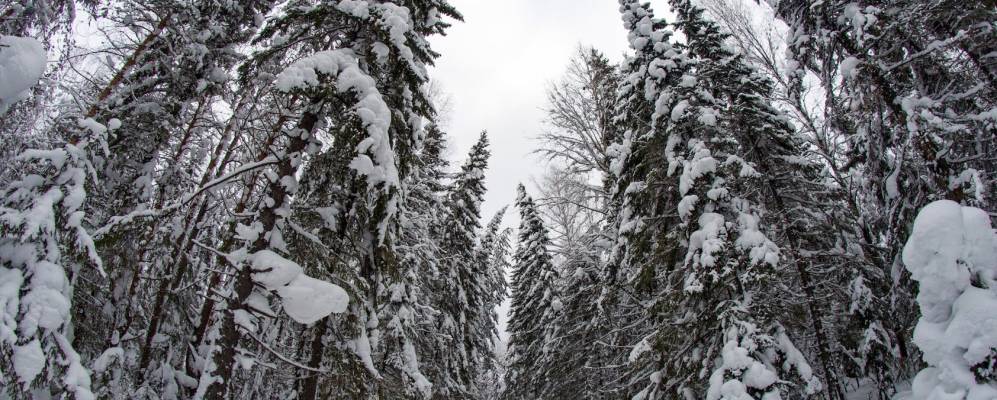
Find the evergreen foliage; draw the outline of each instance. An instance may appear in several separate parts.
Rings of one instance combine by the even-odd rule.
[[[549,85],[535,155],[547,164],[532,198],[522,184],[516,188],[517,231],[503,225],[505,207],[483,222],[491,158],[510,132],[478,136],[463,161],[450,161],[445,106],[429,74],[439,55],[430,44],[463,16],[446,0],[112,0],[0,0],[0,368],[0,399],[465,399],[978,400],[997,398],[997,237],[993,228],[997,123],[997,10],[987,1],[667,0],[660,14],[640,0],[617,0],[629,49],[618,64],[596,49],[579,46],[562,77]]]

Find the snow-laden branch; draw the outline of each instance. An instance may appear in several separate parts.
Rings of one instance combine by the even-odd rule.
[[[262,160],[255,162],[242,165],[222,176],[212,180],[206,183],[196,190],[187,194],[170,204],[160,209],[148,209],[138,210],[119,216],[112,217],[108,223],[95,230],[92,236],[96,239],[100,238],[110,232],[119,225],[130,223],[136,219],[147,217],[157,217],[174,211],[189,203],[206,191],[223,184],[247,172],[278,163],[280,161],[278,157],[271,156]]]

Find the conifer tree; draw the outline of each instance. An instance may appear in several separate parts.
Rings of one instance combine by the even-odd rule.
[[[361,292],[354,294],[355,304],[349,311],[356,318],[354,352],[372,376],[380,376],[374,361],[404,371],[403,388],[376,385],[370,380],[360,384],[370,393],[387,394],[399,390],[407,394],[429,397],[432,385],[420,371],[412,339],[412,273],[399,265],[393,246],[397,236],[396,218],[402,181],[410,170],[413,149],[422,135],[422,119],[431,116],[431,107],[420,86],[426,82],[424,66],[435,57],[424,36],[442,31],[446,24],[440,21],[440,12],[457,15],[451,7],[439,1],[409,9],[393,3],[375,4],[360,3],[293,5],[263,32],[260,41],[279,35],[311,35],[316,52],[296,61],[276,76],[275,88],[308,99],[301,104],[298,126],[288,131],[287,147],[276,151],[280,156],[277,174],[270,178],[269,191],[258,221],[249,226],[255,233],[247,251],[250,259],[273,246],[282,251],[282,217],[287,214],[288,196],[296,187],[294,176],[302,157],[320,149],[316,130],[327,115],[346,115],[346,119],[336,122],[333,134],[339,153],[331,166],[336,182],[346,189],[342,208],[334,212],[346,219],[339,226],[353,226],[359,234],[350,241],[359,245],[356,250]],[[234,296],[230,297],[219,328],[221,341],[212,362],[218,374],[201,374],[202,389],[208,398],[224,398],[230,384],[235,350],[241,340],[234,314],[243,308],[252,293],[253,269],[248,264],[238,265]],[[269,64],[303,47],[289,48],[285,41],[274,41],[275,45],[260,52],[244,73],[261,72]],[[353,37],[346,41],[326,41],[319,32],[334,38]],[[316,352],[328,347],[320,343]],[[383,348],[369,347],[383,343]]]
[[[439,361],[448,367],[447,375],[441,377],[441,395],[451,398],[468,398],[476,396],[474,382],[479,373],[477,359],[490,350],[489,335],[478,330],[482,319],[491,317],[481,313],[485,298],[486,271],[479,265],[475,249],[478,244],[478,231],[480,227],[480,206],[485,191],[484,174],[489,156],[487,135],[483,132],[476,143],[470,150],[466,161],[455,175],[447,191],[444,206],[447,211],[441,233],[442,262],[437,292],[440,310],[442,314],[440,329],[452,342],[438,344],[449,348]]]
[[[593,350],[604,331],[600,325],[598,302],[592,300],[598,298],[601,288],[599,277],[599,259],[591,256],[599,254],[597,246],[580,256],[564,262],[559,268],[564,272],[563,283],[559,289],[562,294],[563,312],[556,314],[553,324],[560,328],[559,336],[553,337],[549,346],[553,353],[540,368],[551,376],[541,398],[548,399],[599,399],[607,386],[606,375],[599,371],[601,352]]]
[[[631,2],[621,2],[625,21],[631,29],[631,43],[639,56],[629,64],[632,74],[627,81],[637,87],[624,109],[623,119],[645,117],[630,122],[638,127],[651,126],[644,142],[623,140],[620,161],[623,165],[623,181],[628,166],[646,165],[649,180],[623,189],[621,233],[642,233],[644,221],[654,221],[647,253],[624,248],[624,261],[644,263],[643,275],[629,280],[656,288],[652,300],[650,333],[637,343],[630,355],[651,382],[634,397],[639,399],[694,395],[714,399],[787,394],[796,390],[812,393],[821,389],[801,355],[772,314],[773,299],[764,295],[779,273],[780,262],[785,261],[765,222],[766,199],[756,189],[760,166],[748,159],[753,149],[779,136],[767,133],[788,130],[770,107],[758,101],[765,87],[736,56],[725,51],[717,27],[702,18],[702,12],[687,2],[673,1],[672,8],[679,16],[674,26],[687,36],[687,44],[672,45],[662,41],[666,34],[656,30],[646,8]],[[633,206],[640,192],[665,192],[643,201],[654,201],[635,214]],[[738,132],[749,120],[760,125],[758,131]],[[664,158],[640,159],[635,154],[664,154]],[[733,90],[724,85],[731,83],[744,85]],[[634,136],[634,127],[624,135]]]
[[[788,51],[789,77],[799,97],[807,75],[816,76],[825,91],[825,116],[831,132],[841,138],[840,167],[844,182],[855,182],[850,201],[854,204],[850,224],[860,227],[849,246],[862,249],[863,260],[852,273],[848,286],[856,305],[853,319],[840,330],[851,362],[846,365],[851,376],[867,377],[877,382],[880,399],[891,396],[896,381],[904,378],[917,359],[908,327],[917,318],[912,283],[901,266],[900,249],[907,239],[916,210],[931,201],[945,198],[971,205],[992,205],[977,172],[993,167],[977,158],[980,141],[993,141],[995,121],[984,110],[992,106],[995,66],[980,59],[981,52],[993,48],[994,30],[981,21],[993,19],[994,9],[976,1],[957,6],[948,1],[811,4],[805,1],[780,1],[775,7],[776,15],[791,27]]]
[[[830,333],[824,324],[829,312],[819,301],[813,268],[829,261],[813,255],[833,253],[836,246],[834,239],[837,228],[825,217],[835,213],[834,208],[841,206],[836,200],[842,197],[840,190],[823,184],[819,166],[810,156],[802,139],[787,122],[786,116],[771,105],[772,82],[747,63],[745,56],[731,51],[723,44],[729,35],[720,31],[717,24],[705,18],[704,11],[686,1],[676,1],[671,4],[678,17],[675,25],[687,34],[689,52],[702,60],[697,70],[697,77],[712,79],[710,91],[717,100],[712,108],[720,111],[720,123],[738,142],[744,159],[756,168],[764,187],[754,198],[767,213],[760,215],[760,223],[769,225],[769,236],[781,249],[782,261],[777,269],[779,280],[802,290],[809,322],[798,330],[815,336],[815,358],[820,360],[824,385],[830,398],[842,398],[843,394],[837,366],[840,362],[833,359]],[[847,257],[833,257],[833,264],[846,264]],[[780,296],[777,291],[764,296]]]
[[[481,316],[476,331],[484,338],[489,345],[488,351],[476,360],[478,369],[475,381],[480,399],[497,400],[502,392],[505,361],[505,354],[499,354],[502,339],[498,330],[499,315],[496,308],[505,300],[508,289],[505,273],[511,268],[508,258],[511,245],[510,240],[511,232],[509,228],[501,229],[501,223],[508,207],[502,207],[492,218],[486,226],[476,251],[479,267],[485,277],[483,282],[485,296],[481,305]]]
[[[3,382],[17,399],[48,395],[53,388],[57,394],[82,400],[93,399],[90,375],[72,341],[73,330],[72,312],[73,284],[77,275],[92,267],[98,276],[106,276],[90,233],[84,225],[87,180],[94,173],[92,164],[93,154],[106,144],[107,127],[91,119],[79,120],[78,135],[75,140],[55,149],[26,151],[20,157],[33,163],[25,176],[12,182],[1,192],[3,201],[0,213],[0,271],[3,275],[3,290],[0,302],[4,303],[0,339],[3,343],[0,358],[5,373]]]
[[[913,381],[912,399],[982,399],[997,396],[997,383],[994,376],[997,371],[997,342],[992,335],[995,326],[994,309],[997,304],[997,293],[994,289],[997,282],[997,238],[986,212],[974,207],[964,207],[948,199],[933,202],[922,209],[915,220],[910,239],[903,249],[903,261],[920,288],[917,299],[922,315],[915,329],[914,342],[923,352],[923,359],[929,365],[917,374]]]
[[[653,321],[647,320],[647,313],[663,306],[651,300],[658,291],[659,269],[670,270],[670,264],[677,263],[679,241],[674,232],[679,222],[675,212],[654,214],[661,204],[677,204],[677,183],[661,150],[666,147],[666,136],[655,132],[671,123],[667,116],[661,116],[655,104],[671,101],[671,92],[680,88],[681,78],[690,68],[691,61],[685,54],[674,49],[669,40],[671,32],[665,29],[665,22],[656,18],[650,5],[620,1],[621,11],[633,54],[621,64],[621,83],[618,90],[614,120],[621,132],[610,148],[612,178],[608,179],[612,195],[606,235],[614,246],[602,273],[603,290],[599,297],[602,322],[610,327],[608,342],[611,346],[628,347],[642,340],[653,332]],[[619,368],[608,381],[623,396],[630,397],[646,387],[646,381],[629,376],[633,373],[645,378],[651,374],[653,366],[647,364],[637,367]],[[608,360],[601,361],[607,365],[626,365],[638,360],[616,351],[607,351]],[[659,264],[649,262],[653,253],[665,261]],[[653,307],[646,311],[645,303]]]
[[[554,323],[563,306],[557,290],[558,276],[548,250],[550,240],[542,219],[532,198],[527,194],[524,186],[519,184],[516,205],[520,213],[517,247],[513,256],[512,295],[510,318],[508,328],[510,334],[509,351],[509,368],[506,374],[506,390],[503,397],[507,399],[520,399],[539,398],[553,377],[542,367],[549,364],[548,360],[558,349],[550,347],[559,334],[559,326]]]

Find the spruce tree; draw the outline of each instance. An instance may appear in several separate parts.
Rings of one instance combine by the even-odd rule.
[[[819,301],[828,294],[818,294],[817,277],[824,264],[840,265],[848,262],[848,257],[821,256],[834,253],[837,227],[825,217],[836,213],[835,208],[841,207],[842,190],[822,183],[828,179],[820,173],[820,165],[810,153],[803,139],[787,121],[787,116],[772,106],[772,82],[748,63],[744,56],[730,50],[724,43],[729,35],[720,31],[717,24],[705,18],[704,11],[686,1],[674,1],[671,6],[678,16],[675,26],[687,34],[688,51],[702,60],[697,69],[697,77],[711,80],[711,92],[716,99],[711,109],[720,111],[719,124],[737,140],[742,157],[757,170],[764,189],[754,195],[762,210],[760,223],[768,225],[769,236],[781,249],[782,262],[776,269],[779,281],[802,290],[801,302],[805,305],[809,321],[796,324],[796,332],[812,334],[815,338],[813,346],[816,359],[820,360],[824,386],[830,398],[843,398],[842,384],[832,349],[836,347],[825,321],[833,311]],[[766,293],[765,297],[779,297],[780,289]],[[795,321],[783,317],[781,323],[786,326]],[[783,315],[792,311],[787,308],[776,312]]]
[[[497,354],[501,340],[498,329],[498,313],[496,309],[506,299],[507,285],[505,275],[509,265],[507,258],[510,245],[509,241],[510,229],[500,229],[507,207],[502,207],[491,219],[482,232],[481,239],[475,249],[477,268],[482,277],[481,284],[484,289],[478,319],[474,333],[479,336],[485,346],[475,361],[476,371],[475,383],[480,399],[496,399],[500,390],[503,371],[503,354]]]
[[[765,218],[767,199],[755,189],[764,177],[749,157],[755,148],[789,130],[770,106],[760,102],[766,87],[735,55],[725,51],[717,27],[702,18],[702,12],[687,2],[674,1],[671,8],[679,15],[674,26],[686,35],[687,43],[672,45],[663,40],[667,34],[657,29],[645,6],[623,1],[621,7],[637,57],[627,65],[631,72],[621,93],[628,96],[620,118],[631,125],[619,147],[620,183],[620,234],[641,241],[626,243],[619,260],[644,267],[629,281],[654,290],[649,309],[650,331],[635,346],[629,358],[650,383],[634,397],[639,399],[695,395],[713,399],[788,394],[795,391],[816,392],[821,386],[771,310],[775,300],[767,296],[784,260]],[[756,131],[744,131],[745,121],[759,124]],[[647,167],[647,173],[637,175],[627,170]],[[637,176],[648,177],[643,182],[628,181]],[[661,153],[665,158],[643,158]],[[652,230],[643,224],[654,223]]]
[[[451,343],[439,343],[450,350],[443,353],[442,363],[448,367],[447,375],[441,377],[441,395],[451,398],[468,398],[476,396],[474,381],[479,373],[478,359],[490,348],[488,337],[478,330],[482,318],[491,318],[481,313],[485,298],[486,271],[479,266],[475,249],[478,243],[478,231],[480,227],[480,207],[485,190],[484,177],[489,155],[487,135],[483,132],[469,152],[467,159],[455,176],[447,191],[444,207],[447,211],[441,234],[441,247],[443,258],[438,289],[440,311],[444,313],[441,320],[441,330],[451,339]]]
[[[520,213],[517,247],[513,256],[512,295],[510,317],[508,328],[510,334],[509,349],[509,368],[506,373],[506,390],[502,398],[511,399],[524,399],[539,398],[553,377],[543,367],[549,365],[549,359],[558,349],[551,347],[559,334],[559,326],[554,322],[563,307],[557,288],[558,275],[549,252],[550,240],[542,219],[532,198],[527,194],[524,186],[519,184],[516,205]]]
[[[13,371],[13,375],[5,375],[4,380],[15,399],[26,398],[33,395],[48,396],[52,389],[59,395],[84,400],[93,398],[90,373],[72,342],[73,326],[72,314],[73,283],[78,275],[91,268],[96,276],[107,276],[91,235],[84,225],[87,180],[94,174],[92,162],[94,155],[106,142],[107,127],[91,119],[79,120],[77,140],[49,150],[28,150],[20,158],[32,163],[24,176],[11,182],[0,194],[3,199],[0,216],[0,271],[3,275],[4,288],[0,302],[4,303],[0,339],[3,343],[0,358],[4,371]]]
[[[598,244],[592,243],[593,247],[584,252],[578,257],[566,261],[558,267],[564,274],[559,290],[562,295],[563,311],[557,314],[553,323],[559,329],[559,335],[553,338],[548,346],[554,352],[539,369],[549,374],[548,383],[540,397],[546,399],[601,399],[608,385],[607,376],[599,370],[601,352],[596,350],[597,343],[605,332],[600,316],[599,303],[592,300],[598,298],[602,289],[599,272],[600,262]]]
[[[800,97],[807,75],[815,76],[826,91],[824,101],[830,134],[840,138],[838,168],[850,186],[851,220],[841,224],[859,226],[848,247],[862,248],[861,261],[851,273],[850,298],[861,299],[852,308],[855,317],[839,328],[849,356],[845,367],[851,376],[877,381],[879,399],[891,397],[895,381],[904,379],[917,360],[908,327],[917,319],[912,282],[901,266],[900,249],[907,240],[916,211],[929,202],[944,198],[975,206],[991,207],[993,197],[975,176],[993,166],[976,157],[981,141],[993,141],[995,119],[983,116],[992,105],[995,66],[979,56],[993,48],[994,29],[978,29],[994,18],[994,10],[980,1],[957,5],[948,1],[916,1],[812,4],[806,1],[780,1],[775,14],[792,28],[787,51],[790,77],[796,91],[790,93]]]
[[[420,372],[411,338],[414,333],[411,290],[413,274],[400,265],[394,250],[403,180],[410,170],[414,151],[423,133],[423,119],[431,116],[432,109],[420,86],[426,81],[424,65],[435,57],[424,37],[445,29],[440,13],[457,14],[443,2],[429,2],[410,9],[393,3],[295,4],[269,24],[257,41],[272,40],[276,35],[311,35],[312,43],[276,41],[256,55],[242,73],[262,73],[284,57],[303,50],[308,53],[276,75],[275,87],[297,99],[300,115],[296,128],[288,129],[286,147],[275,149],[280,156],[277,174],[270,176],[267,198],[257,220],[247,225],[256,233],[244,248],[250,259],[271,248],[283,252],[283,217],[289,214],[289,195],[297,188],[294,175],[304,156],[314,154],[321,148],[316,128],[323,127],[326,116],[346,116],[331,126],[336,149],[328,156],[335,161],[328,172],[345,191],[342,203],[324,205],[342,208],[328,213],[343,216],[337,227],[353,227],[358,234],[352,239],[360,278],[349,312],[354,319],[352,348],[360,363],[375,377],[380,376],[375,361],[398,368],[405,374],[403,388],[376,385],[373,379],[357,382],[358,390],[385,395],[397,391],[428,398],[432,385]],[[253,290],[253,270],[248,263],[238,263],[234,289],[223,312],[211,365],[201,377],[201,391],[210,399],[226,397],[236,349],[243,337],[236,326],[235,314],[245,307]],[[353,38],[349,40],[326,40],[320,31],[332,38]],[[324,351],[326,344],[320,342],[312,351]]]

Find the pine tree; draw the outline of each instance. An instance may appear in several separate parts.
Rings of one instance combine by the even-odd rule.
[[[509,368],[506,374],[506,390],[503,397],[509,399],[520,399],[539,398],[553,377],[543,367],[549,365],[549,359],[558,349],[551,347],[559,333],[559,326],[554,323],[563,306],[557,291],[558,276],[548,249],[550,242],[547,231],[532,198],[527,194],[524,186],[519,184],[516,205],[520,212],[520,222],[516,249],[513,256],[512,299],[508,330],[510,334],[509,349]]]

